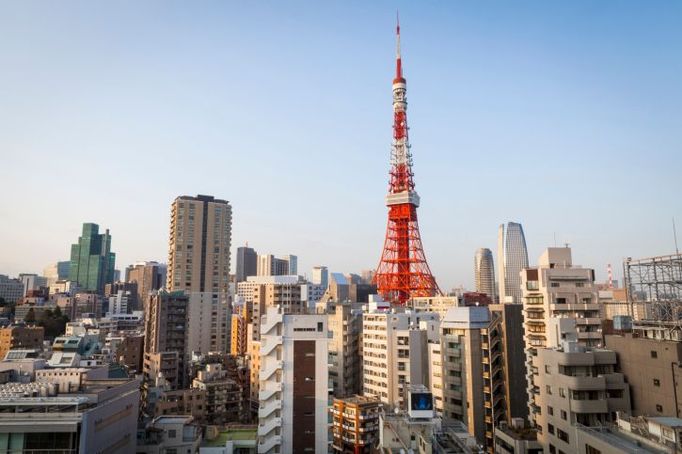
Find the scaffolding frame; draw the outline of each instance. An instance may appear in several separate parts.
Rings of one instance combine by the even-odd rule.
[[[651,322],[657,322],[668,329],[682,329],[682,254],[677,254],[637,259],[628,258],[624,260],[623,267],[627,300],[630,309],[630,313],[634,315],[634,305],[642,305],[644,309],[644,320]]]

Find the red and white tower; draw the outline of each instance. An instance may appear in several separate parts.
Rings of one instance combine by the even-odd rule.
[[[420,199],[415,190],[414,177],[412,169],[412,157],[408,139],[406,89],[406,80],[403,76],[400,47],[400,30],[399,22],[396,29],[397,38],[396,75],[393,81],[393,101],[394,119],[389,188],[386,203],[389,209],[387,230],[382,254],[374,279],[380,293],[384,299],[398,305],[404,305],[409,298],[417,296],[432,296],[441,293],[427,263],[423,249],[418,226],[417,211]]]

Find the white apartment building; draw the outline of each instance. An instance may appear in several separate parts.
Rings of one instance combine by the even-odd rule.
[[[378,397],[386,408],[395,408],[406,409],[407,401],[407,392],[410,385],[427,385],[429,380],[428,339],[438,336],[439,317],[436,313],[397,312],[389,309],[377,308],[375,304],[373,308],[363,314],[362,341],[363,363],[363,395]],[[369,306],[373,305],[371,300]]]
[[[269,307],[265,315],[261,317],[260,365],[259,380],[258,440],[257,449],[259,453],[277,453],[288,454],[310,452],[328,452],[328,369],[327,360],[328,350],[327,315],[283,314],[275,307]]]

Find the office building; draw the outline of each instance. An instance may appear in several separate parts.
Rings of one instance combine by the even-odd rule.
[[[28,296],[30,292],[37,291],[43,288],[48,288],[47,278],[40,276],[36,274],[24,273],[19,274],[19,279],[22,283],[24,287],[23,294],[22,296]]]
[[[310,282],[315,285],[319,285],[325,289],[325,291],[328,286],[328,270],[326,266],[315,266],[312,270],[312,277]]]
[[[55,263],[51,264],[44,268],[43,273],[43,277],[46,278],[48,287],[54,284],[58,281],[67,280],[69,279],[70,267],[70,261],[60,261]]]
[[[257,256],[257,276],[270,276],[293,275],[297,275],[297,257],[294,255],[288,255],[281,258],[277,258],[271,254],[266,254]]]
[[[653,339],[645,337],[636,337],[631,334],[605,336],[606,348],[615,352],[618,358],[619,372],[623,373],[630,385],[632,405],[632,414],[636,416],[667,416],[678,417],[682,415],[682,342],[663,339]]]
[[[12,279],[5,275],[0,275],[0,299],[2,299],[8,303],[15,303],[23,297],[24,287],[23,283],[17,279]]]
[[[384,301],[370,301],[369,310],[363,313],[362,329],[363,395],[377,397],[388,409],[407,409],[407,391],[410,385],[425,385],[429,383],[428,351],[427,342],[438,338],[439,333],[438,329],[439,317],[435,313],[395,312],[387,309]]]
[[[132,307],[131,300],[135,301],[137,299],[137,295],[132,294],[129,292],[124,292],[123,290],[119,290],[116,295],[108,297],[109,309],[108,314],[126,314],[130,312]]]
[[[101,452],[126,454],[136,451],[136,440],[139,393],[138,383],[133,380],[99,379],[84,379],[76,389],[64,392],[51,382],[9,383],[0,386],[0,440],[0,447],[7,452],[34,453],[38,452],[87,453]]]
[[[261,321],[260,369],[259,378],[260,382],[258,420],[258,453],[278,452],[284,454],[308,452],[328,452],[328,370],[327,366],[328,344],[326,315],[286,315],[271,306]]]
[[[343,398],[335,398],[330,410],[332,417],[332,447],[334,453],[345,454],[367,454],[372,453],[378,443],[379,433],[379,417],[382,407],[378,399],[356,395]]]
[[[258,272],[258,256],[256,251],[252,248],[246,246],[237,248],[235,281],[238,283],[246,280],[248,276],[256,276]]]
[[[495,278],[493,258],[491,250],[487,248],[481,248],[477,250],[475,257],[474,266],[475,284],[476,292],[482,293],[488,296],[493,303],[496,301],[495,282]]]
[[[163,288],[166,284],[166,266],[153,261],[139,262],[126,268],[125,282],[135,284],[137,298],[134,305],[130,310],[143,310],[151,292]]]
[[[183,196],[176,198],[171,207],[171,218],[167,280],[166,288],[170,291],[177,291],[227,293],[229,282],[232,211],[229,202],[205,195],[199,195],[195,197]]]
[[[579,445],[573,433],[576,425],[591,427],[615,422],[615,414],[619,411],[629,412],[630,408],[630,400],[629,387],[622,373],[617,372],[617,358],[615,352],[598,348],[586,347],[579,342],[576,320],[572,318],[553,318],[549,326],[559,337],[558,346],[537,349],[530,368],[532,375],[532,387],[529,403],[530,420],[538,432],[538,440],[542,445],[546,452],[562,452],[569,453],[578,452]]]
[[[111,250],[111,236],[108,229],[103,234],[99,234],[99,225],[92,223],[83,223],[82,234],[79,238],[77,243],[71,246],[71,255],[69,275],[69,280],[76,283],[80,288],[84,290],[103,294],[105,284],[114,282],[115,255]]]
[[[498,269],[498,281],[499,285],[498,298],[500,303],[521,303],[522,298],[520,272],[529,266],[528,255],[524,232],[521,224],[510,221],[507,225],[501,224],[498,231],[498,249],[497,253]]]
[[[331,335],[329,342],[329,375],[334,397],[344,397],[362,393],[362,360],[360,353],[362,334],[362,308],[360,303],[331,303],[328,307],[328,328]]]
[[[7,352],[14,349],[42,349],[44,337],[44,328],[39,326],[12,325],[5,328],[0,328],[0,361],[5,358]]]

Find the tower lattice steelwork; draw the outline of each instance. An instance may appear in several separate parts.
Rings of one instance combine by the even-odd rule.
[[[389,190],[385,201],[389,210],[385,241],[380,261],[374,280],[382,297],[395,304],[404,305],[409,298],[417,296],[433,296],[440,293],[439,289],[427,263],[420,236],[417,217],[417,209],[420,199],[415,190],[414,177],[412,169],[412,157],[409,143],[406,110],[406,80],[403,76],[400,47],[400,29],[399,22],[396,29],[397,37],[396,74],[393,82],[393,103],[394,117]]]

